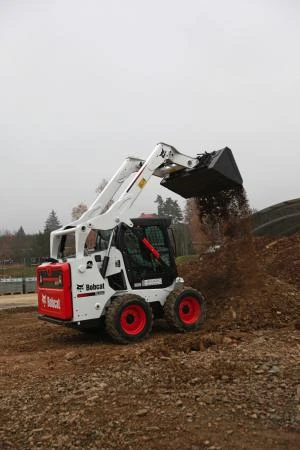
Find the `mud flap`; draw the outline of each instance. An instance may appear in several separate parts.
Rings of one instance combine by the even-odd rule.
[[[161,185],[178,194],[185,198],[189,198],[201,196],[208,194],[212,194],[220,191],[238,186],[242,186],[243,181],[236,163],[231,150],[227,146],[223,149],[218,151],[203,154],[198,157],[199,163],[197,167],[192,169],[183,169],[167,176],[161,181]]]

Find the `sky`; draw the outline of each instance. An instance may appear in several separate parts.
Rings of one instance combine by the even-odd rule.
[[[0,0],[0,231],[17,230],[21,225],[28,234],[42,230],[49,212],[54,209],[63,225],[71,221],[71,208],[81,202],[91,204],[96,197],[95,188],[103,178],[109,179],[128,155],[146,158],[158,142],[167,142],[192,157],[204,151],[218,150],[226,146],[231,148],[242,175],[251,206],[260,209],[285,200],[299,197],[300,139],[300,64],[299,52],[300,32],[300,4],[298,0],[153,0],[25,0]],[[133,208],[133,216],[154,211],[156,195],[178,197],[159,186],[158,179],[153,179]]]

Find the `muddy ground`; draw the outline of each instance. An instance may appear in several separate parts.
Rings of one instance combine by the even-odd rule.
[[[173,333],[162,320],[157,321],[149,339],[136,345],[126,346],[115,345],[103,334],[85,335],[77,331],[38,321],[35,308],[0,311],[0,449],[208,449],[298,449],[300,438],[300,339],[299,304],[300,236],[280,241],[256,239],[250,242],[241,241],[225,246],[216,253],[193,258],[178,267],[188,284],[202,290],[206,297],[208,314],[206,324],[200,332],[186,335]]]

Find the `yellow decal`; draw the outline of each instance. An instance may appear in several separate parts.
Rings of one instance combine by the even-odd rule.
[[[145,186],[147,182],[146,179],[142,178],[139,182],[138,185],[141,189]]]

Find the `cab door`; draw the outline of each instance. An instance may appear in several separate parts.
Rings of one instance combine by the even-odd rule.
[[[132,228],[124,226],[121,232],[121,238],[119,241],[119,247],[123,254],[128,279],[133,289],[139,289],[143,288],[147,289],[171,286],[177,276],[177,272],[173,253],[166,228],[158,223],[156,224],[142,225],[136,225]]]

